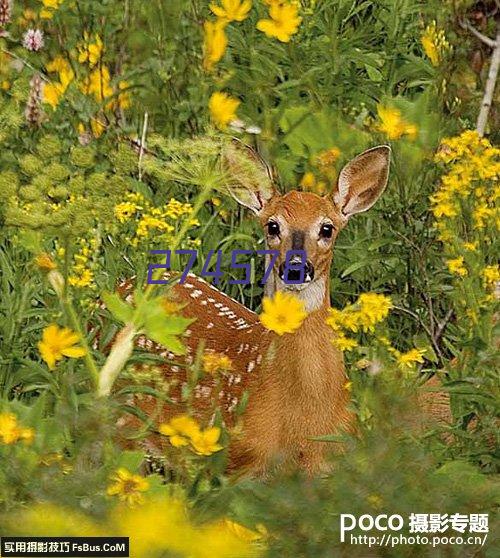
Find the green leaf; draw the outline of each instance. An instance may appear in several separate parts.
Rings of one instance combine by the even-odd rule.
[[[185,354],[186,350],[184,346],[180,340],[174,336],[166,333],[160,329],[158,330],[150,329],[146,328],[146,332],[148,336],[154,341],[163,345],[168,349],[175,354],[180,355]]]
[[[29,230],[21,230],[18,237],[19,239],[19,244],[28,251],[34,254],[38,254],[43,251],[42,248],[42,235],[40,232]]]
[[[381,72],[377,69],[374,67],[367,64],[365,64],[365,68],[370,79],[375,82],[380,82],[383,80],[383,76]]]
[[[160,327],[167,333],[171,335],[179,335],[183,334],[189,325],[196,320],[193,318],[187,318],[177,315],[171,315],[167,314],[162,306],[163,297],[157,297],[147,303],[147,306],[145,314],[145,320],[146,328],[151,328],[156,329]]]
[[[140,451],[124,451],[120,456],[116,467],[122,467],[126,469],[131,472],[138,472],[139,468],[144,460],[144,452]]]
[[[133,308],[125,302],[115,293],[103,292],[102,297],[108,309],[115,318],[120,321],[126,323],[131,321],[133,314]]]
[[[341,278],[344,278],[356,271],[366,266],[371,263],[378,258],[371,259],[369,258],[365,258],[365,259],[355,262],[350,266],[346,269],[344,271],[341,275]]]
[[[150,395],[157,399],[161,401],[165,401],[172,404],[175,404],[174,400],[171,399],[166,393],[156,389],[149,386],[140,385],[136,386],[132,384],[131,386],[127,386],[118,391],[116,395],[137,394],[145,394]]]

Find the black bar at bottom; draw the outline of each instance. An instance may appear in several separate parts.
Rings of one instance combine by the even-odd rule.
[[[49,557],[54,558],[68,557],[73,558],[129,558],[129,537],[11,537],[1,536],[0,541],[0,553],[3,558],[34,558],[38,557],[43,558]]]

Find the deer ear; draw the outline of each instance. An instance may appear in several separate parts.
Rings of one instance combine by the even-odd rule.
[[[372,207],[384,191],[388,180],[391,150],[389,146],[378,146],[362,153],[356,157],[345,166],[340,173],[336,190],[333,197],[337,206],[347,218],[354,214],[366,211]]]
[[[222,163],[227,175],[227,188],[234,199],[242,205],[249,208],[257,214],[261,213],[267,203],[276,193],[273,172],[256,151],[238,140],[234,140],[224,147],[222,153]]]

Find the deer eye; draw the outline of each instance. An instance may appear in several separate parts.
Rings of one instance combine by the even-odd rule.
[[[269,235],[273,236],[277,236],[280,232],[280,228],[278,223],[274,221],[269,221],[267,224],[267,230]]]
[[[332,237],[334,228],[332,224],[322,224],[321,226],[319,234],[321,238],[330,238]]]

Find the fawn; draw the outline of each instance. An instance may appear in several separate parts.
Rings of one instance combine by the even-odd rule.
[[[278,290],[292,292],[303,301],[308,314],[298,331],[280,336],[263,328],[256,314],[196,276],[190,274],[185,283],[173,286],[172,292],[179,302],[187,303],[181,314],[197,319],[186,333],[187,354],[182,362],[164,366],[166,378],[178,379],[178,386],[169,395],[177,403],[185,374],[182,365],[192,363],[198,344],[203,340],[206,350],[226,354],[233,363],[230,372],[222,376],[222,385],[206,374],[195,388],[195,413],[204,420],[210,420],[218,403],[228,426],[234,424],[235,412],[244,392],[248,391],[249,399],[243,414],[241,435],[232,437],[229,454],[229,468],[263,476],[274,465],[298,467],[312,474],[322,470],[325,463],[325,444],[311,439],[317,436],[354,430],[353,417],[348,409],[349,397],[342,353],[332,343],[333,331],[325,322],[330,304],[329,277],[335,239],[351,216],[367,210],[375,204],[387,185],[390,162],[390,147],[380,146],[363,152],[346,165],[340,173],[335,191],[324,197],[308,192],[293,191],[281,196],[275,188],[270,175],[262,170],[261,181],[244,184],[238,174],[238,184],[232,192],[233,196],[257,215],[265,232],[267,246],[280,252],[266,285],[266,295],[271,296]],[[303,283],[291,285],[284,282],[283,271],[286,254],[288,250],[305,250],[307,258]],[[175,356],[142,337],[138,344],[171,359]],[[237,165],[230,148],[224,160],[230,174]],[[167,406],[162,411],[163,420],[183,411]],[[139,404],[145,412],[151,412],[156,404],[151,400]],[[253,165],[264,164],[248,152],[248,161]],[[153,442],[149,439],[146,446],[151,449]],[[122,291],[130,286],[122,284]]]

